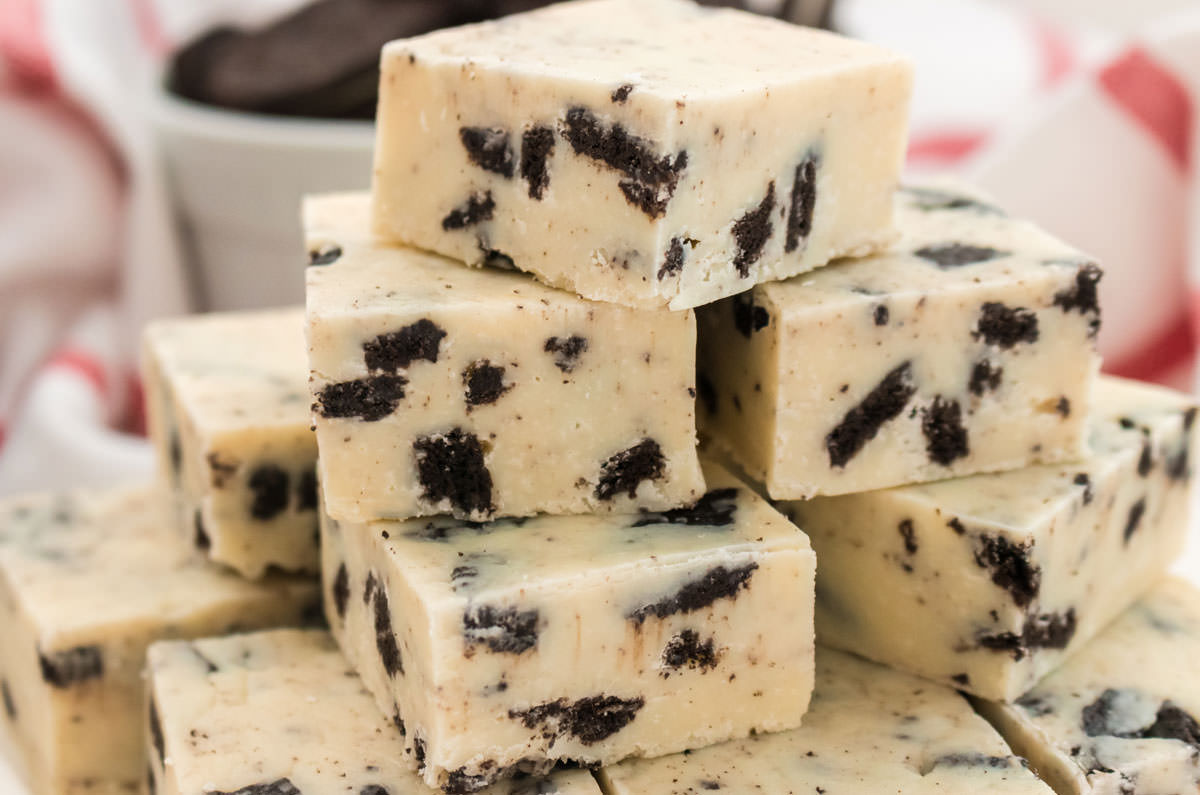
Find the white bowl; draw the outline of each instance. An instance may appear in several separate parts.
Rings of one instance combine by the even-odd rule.
[[[159,82],[150,102],[151,119],[165,165],[183,250],[189,262],[199,310],[227,310],[303,303],[306,258],[300,221],[300,200],[307,193],[366,188],[370,183],[375,124],[365,120],[331,120],[278,117],[234,111],[197,103],[168,93]]]

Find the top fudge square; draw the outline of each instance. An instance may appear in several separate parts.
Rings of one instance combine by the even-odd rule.
[[[689,308],[819,267],[836,257],[866,255],[892,239],[892,195],[903,160],[912,69],[904,59],[881,48],[739,11],[703,8],[687,0],[588,0],[392,43],[383,48],[373,194],[377,233],[477,265],[499,253],[545,282],[589,298],[639,307]]]

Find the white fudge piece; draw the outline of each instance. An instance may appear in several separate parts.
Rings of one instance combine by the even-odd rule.
[[[1025,221],[1013,219],[956,187],[903,189],[896,197],[901,240],[885,254],[839,264],[783,282],[768,284],[698,311],[700,429],[780,500],[841,494],[1079,458],[1084,448],[1090,393],[1099,362],[1094,346],[1100,320],[1097,292],[1100,269],[1081,254]]]
[[[607,764],[631,755],[657,756],[759,732],[795,728],[807,708],[813,677],[812,594],[815,560],[806,536],[725,471],[706,467],[712,489],[694,507],[657,514],[542,517],[469,524],[443,518],[353,525],[330,522],[322,529],[327,613],[337,639],[383,710],[406,726],[408,745],[426,781],[451,793],[472,792],[517,771],[539,772],[556,762]]]
[[[1168,579],[1107,627],[1079,653],[1014,704],[977,701],[976,706],[1060,795],[1162,795],[1200,792],[1200,655],[1200,592],[1182,580]]]
[[[742,291],[756,283],[806,272],[839,256],[864,254],[893,238],[890,196],[897,182],[905,148],[911,69],[904,59],[879,47],[737,11],[706,9],[684,0],[591,0],[392,43],[383,48],[374,185],[376,229],[383,235],[476,265],[499,253],[545,282],[593,299],[644,307],[690,308]]]
[[[974,713],[965,699],[950,689],[823,647],[817,651],[817,679],[811,707],[800,729],[777,734],[758,735],[680,755],[648,760],[631,760],[600,770],[599,777],[607,795],[698,795],[712,790],[725,795],[754,795],[794,793],[925,795],[956,793],[998,793],[1004,795],[1051,795],[1051,790],[1037,779],[991,727]]]
[[[285,310],[212,314],[157,321],[146,328],[143,338],[143,360],[150,434],[155,444],[162,476],[178,494],[184,535],[204,554],[250,578],[258,578],[271,566],[286,571],[318,571],[316,472],[317,445],[311,426],[303,310]]]
[[[784,503],[779,507],[810,535],[821,563],[817,587],[817,629],[820,642],[946,683],[986,698],[1012,701],[1070,656],[1156,582],[1181,550],[1186,536],[1195,409],[1191,396],[1102,376],[1097,387],[1089,457],[1077,463],[1046,466],[851,495]]]
[[[145,780],[146,763],[141,734],[144,708],[141,676],[148,644],[159,639],[210,635],[247,629],[307,623],[320,619],[320,591],[316,582],[278,574],[255,584],[197,558],[178,540],[169,499],[140,488],[111,491],[87,491],[6,499],[0,506],[0,693],[5,707],[0,724],[6,724],[37,795],[138,791]]]
[[[146,739],[156,791],[163,795],[434,795],[405,762],[403,737],[387,717],[382,715],[326,631],[277,630],[190,642],[159,642],[149,649],[148,704]],[[544,778],[504,782],[486,791],[488,795],[600,795],[600,790],[589,772],[564,769]]]
[[[691,311],[639,310],[588,301],[544,286],[519,273],[458,267],[434,255],[378,244],[369,238],[366,194],[349,194],[309,199],[305,212],[309,251],[329,265],[308,268],[308,340],[323,494],[328,514],[340,520],[396,519],[443,513],[476,520],[541,513],[564,514],[669,509],[694,502],[705,490],[697,455],[694,412],[695,320]]]

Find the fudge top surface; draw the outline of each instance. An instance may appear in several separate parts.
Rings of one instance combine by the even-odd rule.
[[[814,79],[831,79],[853,71],[891,65],[909,69],[906,59],[880,47],[811,28],[806,28],[742,11],[701,7],[687,0],[588,0],[559,4],[536,11],[389,43],[383,50],[383,61],[413,62],[483,71],[499,71],[530,79],[551,79],[564,84],[602,85],[616,91],[630,85],[622,101],[636,103],[645,98],[672,102],[704,97],[735,96]]]
[[[114,490],[89,490],[8,498],[0,502],[0,572],[34,624],[46,649],[97,639],[105,626],[142,622],[156,627],[224,605],[255,599],[285,599],[289,601],[316,593],[315,585],[305,579],[275,574],[253,583],[195,557],[188,545],[181,543],[169,497],[143,487],[128,487]]]
[[[259,428],[285,426],[308,426],[310,419],[310,397],[307,384],[308,369],[302,308],[278,310],[205,314],[157,321],[148,326],[143,336],[147,356],[152,358],[168,382],[175,398],[202,431]]]
[[[299,793],[390,793],[394,795],[424,795],[432,792],[407,765],[403,739],[389,719],[383,715],[328,633],[314,630],[275,630],[196,641],[167,641],[154,644],[147,653],[151,684],[167,752],[181,792],[248,792],[247,787],[288,779]],[[552,774],[553,791],[565,795],[598,795],[598,788],[588,771],[572,770]],[[484,795],[514,795],[541,792],[530,780],[501,782],[484,791]]]
[[[474,597],[487,591],[526,587],[533,583],[558,584],[576,581],[594,571],[604,577],[617,576],[617,570],[648,572],[657,568],[700,561],[705,569],[734,558],[743,562],[771,550],[788,549],[811,550],[808,537],[733,475],[711,463],[703,463],[708,491],[694,506],[661,513],[617,515],[538,516],[525,519],[502,519],[487,523],[474,523],[445,518],[426,518],[395,522],[378,522],[346,528],[344,533],[374,532],[393,565],[413,584],[440,594]]]
[[[1044,520],[1081,498],[1087,485],[1076,480],[1080,474],[1093,473],[1107,455],[1126,455],[1142,449],[1147,436],[1157,429],[1169,429],[1190,424],[1189,415],[1194,417],[1195,403],[1191,396],[1173,390],[1109,376],[1100,376],[1095,384],[1089,430],[1091,454],[1088,459],[1072,464],[1042,465],[1004,472],[898,487],[891,491],[902,498],[935,506],[945,515],[1011,529],[1022,535],[1033,530]]]
[[[1180,761],[1192,759],[1200,750],[1200,685],[1194,667],[1200,656],[1200,591],[1179,578],[1168,578],[1123,614],[1007,710],[1020,721],[1033,728],[1063,756],[1070,757],[1085,770],[1105,768],[1125,772],[1155,765],[1155,758],[1169,757]]]
[[[1010,217],[974,191],[953,181],[938,181],[925,186],[900,188],[895,199],[898,240],[885,251],[860,259],[838,261],[829,266],[779,282],[756,285],[754,291],[784,311],[804,311],[833,305],[877,303],[881,298],[907,296],[917,299],[936,293],[985,290],[994,285],[1030,284],[1050,286],[1072,280],[1081,267],[1094,265],[1087,255],[1059,240],[1031,222]]]
[[[605,312],[608,316],[651,318],[666,322],[685,322],[692,313],[639,310],[613,304],[589,301],[570,292],[545,286],[524,273],[491,267],[475,268],[434,254],[401,245],[377,241],[371,233],[370,197],[366,192],[326,194],[306,197],[303,211],[306,240],[310,252],[340,251],[336,260],[327,265],[307,267],[307,310],[310,318],[380,314],[425,315],[434,312],[460,312],[469,317],[485,308],[514,312],[526,311],[534,307],[543,311]]]
[[[801,729],[775,734],[761,734],[679,755],[647,760],[630,760],[605,769],[620,795],[651,792],[669,795],[714,791],[735,793],[864,792],[906,793],[980,792],[1052,794],[1011,752],[997,733],[954,690],[829,649],[817,648],[816,683],[811,705]]]

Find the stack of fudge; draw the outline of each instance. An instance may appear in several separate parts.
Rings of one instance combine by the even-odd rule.
[[[144,375],[161,482],[113,491],[77,491],[9,499],[0,508],[0,718],[34,794],[292,795],[829,793],[1185,793],[1200,789],[1200,591],[1165,574],[1187,535],[1195,407],[1188,395],[1097,375],[1098,264],[961,185],[898,187],[912,74],[906,61],[878,48],[735,11],[703,9],[683,0],[586,0],[387,45],[383,50],[373,191],[312,197],[305,203],[307,308],[170,319],[145,330]]]

